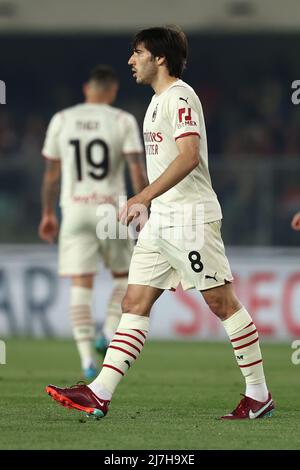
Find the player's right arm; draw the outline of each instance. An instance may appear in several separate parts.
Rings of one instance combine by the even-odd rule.
[[[173,136],[177,146],[178,152],[177,156],[161,174],[159,177],[150,184],[140,193],[127,201],[127,203],[121,209],[119,215],[119,220],[124,224],[129,224],[136,215],[137,212],[135,208],[138,204],[149,207],[152,200],[163,194],[181,181],[199,165],[200,149],[200,116],[195,101],[194,96],[189,89],[182,91],[180,87],[179,92],[176,88],[170,96],[167,108],[166,118],[170,121],[173,128]],[[182,99],[184,103],[182,106]]]
[[[125,205],[121,209],[119,215],[119,220],[124,224],[128,225],[136,216],[137,211],[136,210],[137,205],[142,205],[148,208],[152,200],[161,195],[176,185],[194,169],[199,165],[199,136],[195,135],[186,135],[176,141],[179,152],[177,156],[163,173],[155,180],[150,184],[139,194],[129,199]]]
[[[59,226],[55,212],[55,209],[59,191],[61,170],[60,153],[58,142],[58,138],[62,124],[62,118],[59,112],[52,119],[48,128],[44,145],[42,152],[46,162],[41,191],[42,215],[38,230],[41,239],[49,243],[53,243],[55,240],[58,233]]]
[[[42,216],[39,228],[39,235],[42,240],[50,243],[54,242],[58,232],[58,221],[55,212],[55,208],[59,192],[60,178],[60,160],[46,160],[46,166],[44,174],[41,193],[42,203]]]
[[[299,212],[295,214],[292,220],[291,225],[294,230],[299,231],[300,229],[300,212]]]

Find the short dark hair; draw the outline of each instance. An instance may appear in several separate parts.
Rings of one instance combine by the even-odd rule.
[[[89,77],[89,81],[93,81],[92,80],[97,82],[101,85],[105,87],[109,86],[113,83],[118,83],[119,81],[118,77],[115,71],[111,66],[107,65],[99,64],[101,65],[96,65],[91,71]]]
[[[140,44],[143,43],[146,49],[155,57],[165,57],[166,59],[167,67],[170,75],[179,78],[181,77],[182,73],[186,66],[188,49],[187,39],[184,32],[178,27],[174,26],[170,27],[155,27],[142,30],[136,34],[133,40],[133,50]]]

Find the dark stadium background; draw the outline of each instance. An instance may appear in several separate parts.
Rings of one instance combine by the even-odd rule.
[[[300,38],[297,34],[262,33],[242,34],[197,34],[188,32],[190,45],[189,62],[183,78],[197,90],[203,105],[207,129],[210,165],[213,183],[222,205],[224,213],[223,232],[225,243],[231,245],[261,245],[276,246],[299,245],[299,235],[288,228],[292,215],[300,206],[299,171],[300,136],[299,132],[300,108],[291,103],[291,84],[300,74],[299,58]],[[81,87],[92,66],[97,63],[111,63],[120,75],[121,87],[116,105],[127,109],[136,115],[141,126],[144,112],[151,95],[150,88],[135,85],[126,62],[130,53],[131,35],[75,35],[0,35],[1,52],[0,76],[7,84],[7,105],[0,108],[0,194],[1,242],[37,242],[37,227],[40,211],[39,191],[43,162],[39,156],[45,130],[50,118],[56,111],[82,101]]]

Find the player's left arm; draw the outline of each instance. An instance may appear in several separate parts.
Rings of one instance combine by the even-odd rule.
[[[128,200],[126,205],[121,210],[119,217],[120,221],[125,224],[129,224],[138,213],[133,206],[140,204],[148,208],[152,200],[164,193],[180,182],[182,180],[199,165],[199,148],[200,142],[199,135],[190,133],[190,135],[185,135],[181,137],[177,138],[176,142],[179,154],[164,172],[154,182],[149,185],[141,192],[132,198]]]

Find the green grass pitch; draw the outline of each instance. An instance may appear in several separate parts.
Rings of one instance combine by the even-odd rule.
[[[240,399],[239,394],[244,392],[243,380],[237,366],[229,343],[189,342],[164,342],[148,341],[140,358],[117,389],[108,416],[98,421],[84,418],[84,414],[58,406],[45,392],[45,385],[52,383],[62,386],[74,384],[81,379],[76,349],[73,341],[52,340],[8,339],[6,343],[7,351],[7,365],[0,365],[1,410],[0,419],[0,449],[9,449],[167,449],[300,449],[300,409],[299,405],[300,367],[292,364],[291,359],[292,350],[289,344],[262,344],[267,379],[276,404],[276,410],[272,418],[238,422],[218,421],[217,417],[232,410]]]

